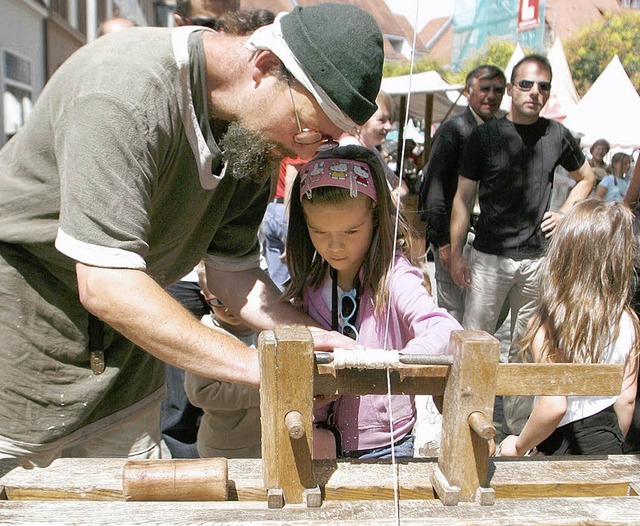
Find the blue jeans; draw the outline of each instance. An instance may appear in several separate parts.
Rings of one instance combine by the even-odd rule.
[[[285,262],[280,259],[281,255],[284,254],[287,230],[286,209],[285,204],[274,201],[268,204],[261,228],[263,237],[265,257],[267,264],[267,272],[274,283],[282,290],[285,282],[289,279],[289,273]]]
[[[193,406],[189,401],[184,390],[184,371],[172,365],[165,364],[166,376],[167,397],[161,404],[161,429],[163,438],[174,458],[198,458],[196,444],[199,422],[203,413],[202,409]],[[199,284],[187,281],[180,281],[167,288],[167,292],[199,319],[210,311],[201,294]]]
[[[393,445],[384,446],[377,448],[365,450],[349,451],[345,451],[341,456],[345,458],[372,459],[390,459],[392,456],[392,447],[395,449],[395,458],[412,458],[414,446],[415,437],[413,434],[409,433],[399,440]]]

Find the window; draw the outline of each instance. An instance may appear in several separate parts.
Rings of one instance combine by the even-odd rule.
[[[3,142],[9,140],[26,121],[32,106],[32,69],[30,61],[4,49],[2,56],[2,75],[0,79],[0,85],[2,89],[3,138]]]
[[[51,11],[56,13],[68,22],[70,26],[81,31],[84,35],[86,31],[86,0],[51,0]]]

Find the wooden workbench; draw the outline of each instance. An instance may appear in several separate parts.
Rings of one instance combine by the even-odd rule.
[[[267,509],[260,460],[229,460],[230,500],[225,502],[128,502],[124,500],[122,475],[125,459],[59,459],[47,468],[26,470],[19,467],[8,471],[0,481],[5,490],[5,500],[0,502],[0,524],[216,524],[224,523],[293,524],[396,524],[396,511],[393,498],[393,472],[388,461],[314,462],[314,475],[325,491],[322,508],[308,508],[303,505],[289,505],[281,509]],[[490,486],[497,492],[494,506],[480,506],[476,503],[461,503],[457,506],[445,506],[435,498],[430,480],[436,459],[416,459],[398,464],[400,524],[483,524],[502,525],[523,524],[568,525],[601,524],[605,525],[640,524],[640,455],[601,457],[571,457],[559,460],[535,459],[490,459]],[[7,461],[0,461],[0,473],[7,470]]]

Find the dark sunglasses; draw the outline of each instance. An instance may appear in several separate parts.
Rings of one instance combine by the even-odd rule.
[[[184,20],[188,25],[192,25],[205,27],[216,30],[219,30],[222,26],[224,22],[223,20],[211,17],[201,17],[191,18],[185,17]]]
[[[356,320],[357,310],[357,306],[356,289],[344,293],[340,296],[339,305],[341,321],[341,329],[343,334],[355,340],[358,338],[358,331],[354,324]]]
[[[539,91],[544,92],[549,92],[551,88],[551,81],[535,81],[526,79],[522,79],[516,82],[517,87],[523,91],[527,91],[531,90],[535,83],[539,86]]]

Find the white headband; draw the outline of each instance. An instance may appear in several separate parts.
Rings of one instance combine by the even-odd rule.
[[[307,75],[299,61],[292,53],[283,36],[280,23],[280,19],[289,13],[283,12],[277,15],[273,24],[261,27],[250,36],[245,46],[252,52],[259,50],[270,50],[281,60],[286,68],[314,97],[323,111],[334,124],[343,130],[353,132],[357,126],[331,99],[322,88]]]

